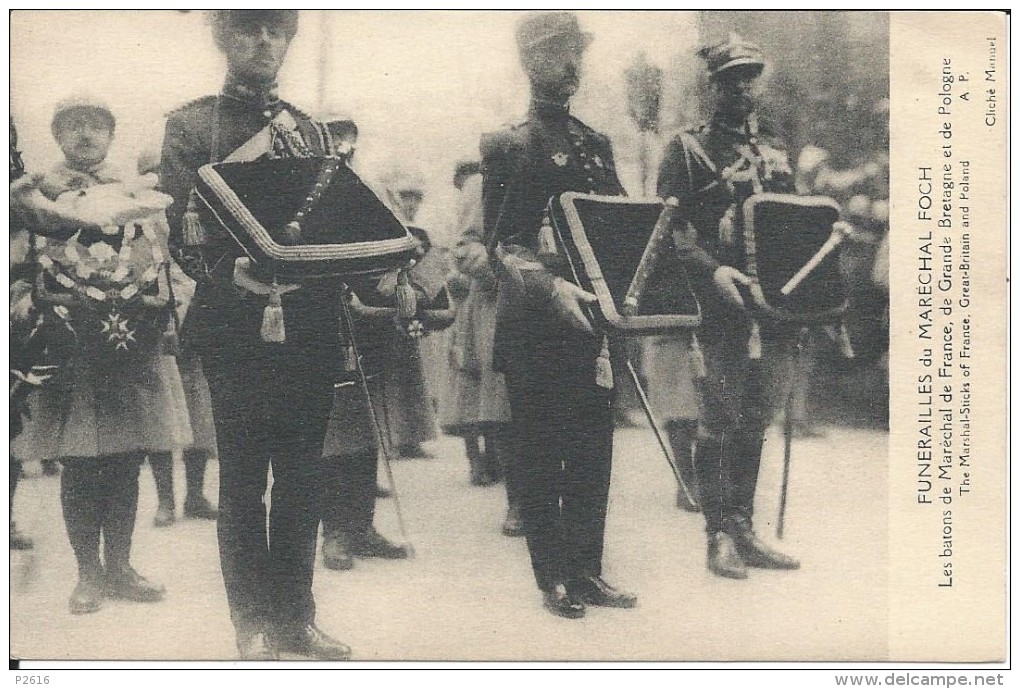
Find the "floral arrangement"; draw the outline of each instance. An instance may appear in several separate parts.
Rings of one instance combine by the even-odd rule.
[[[171,203],[170,197],[155,191],[146,182],[105,184],[60,194],[55,203],[65,215],[79,219],[81,227],[67,240],[38,237],[36,248],[41,274],[37,287],[43,300],[53,307],[42,309],[43,315],[63,319],[74,333],[80,345],[99,343],[116,351],[129,351],[159,332],[159,321],[166,318],[167,296],[160,294],[159,277],[167,258],[165,244],[168,231],[163,210]]]

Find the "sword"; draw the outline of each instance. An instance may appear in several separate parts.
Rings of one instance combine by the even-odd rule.
[[[779,539],[783,538],[785,526],[785,518],[788,496],[788,489],[792,455],[794,399],[796,387],[796,374],[803,363],[804,341],[807,330],[802,328],[796,345],[797,355],[791,362],[792,375],[789,376],[789,389],[787,393],[785,402],[783,431],[784,441],[784,453],[780,501],[776,532]]]
[[[646,417],[679,486],[691,504],[698,504],[690,489],[685,483],[678,466],[670,444],[663,434],[656,419],[634,366],[628,358],[626,362],[627,368],[633,382]]]
[[[410,540],[391,463],[389,447],[385,440],[380,423],[373,404],[367,376],[364,370],[355,335],[354,323],[346,296],[349,287],[345,285],[341,298],[343,313],[349,336],[360,384],[365,398],[378,448],[382,455],[384,468],[388,484],[391,491],[400,533],[410,558],[416,553]]]

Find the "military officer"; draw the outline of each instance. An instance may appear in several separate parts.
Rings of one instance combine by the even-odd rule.
[[[218,533],[221,567],[241,659],[270,660],[283,651],[324,659],[346,659],[351,649],[317,629],[312,587],[319,513],[323,440],[331,407],[337,352],[338,292],[330,285],[305,285],[284,294],[286,343],[264,343],[259,334],[265,298],[235,287],[232,276],[239,251],[232,239],[207,227],[201,244],[186,238],[185,226],[196,220],[187,206],[199,166],[224,159],[260,132],[284,110],[297,122],[296,137],[284,139],[292,155],[325,154],[325,129],[276,95],[276,77],[297,28],[297,10],[222,10],[212,14],[215,43],[226,59],[228,73],[221,93],[191,102],[168,115],[161,165],[162,185],[175,200],[168,214],[173,252],[184,270],[197,281],[196,293],[182,329],[182,345],[201,356],[209,383],[219,452],[220,482]],[[274,479],[267,537],[265,494],[270,463]]]
[[[615,171],[610,141],[569,114],[569,102],[579,85],[582,57],[592,35],[582,32],[573,12],[529,14],[517,27],[518,52],[531,86],[531,106],[525,123],[483,136],[480,146],[483,160],[483,209],[485,234],[499,279],[494,359],[498,369],[505,373],[515,434],[519,441],[517,470],[521,495],[521,511],[535,578],[547,610],[568,619],[583,617],[586,604],[633,608],[637,597],[614,588],[602,579],[602,558],[612,451],[611,375],[603,334],[594,333],[584,310],[596,297],[569,282],[542,220],[549,198],[569,190],[621,196],[625,193]]]
[[[658,192],[661,197],[676,197],[681,205],[675,217],[689,221],[693,234],[686,225],[674,228],[675,241],[703,306],[702,342],[708,374],[702,385],[701,425],[694,463],[708,538],[708,568],[718,576],[746,579],[748,566],[778,569],[797,569],[800,563],[765,544],[752,529],[753,504],[765,431],[784,388],[789,356],[796,340],[798,327],[761,323],[762,357],[752,361],[748,351],[753,325],[744,305],[751,279],[744,273],[746,257],[741,231],[743,201],[754,192],[794,193],[794,179],[782,143],[760,122],[756,111],[757,81],[765,65],[760,48],[733,35],[727,41],[702,49],[699,54],[705,60],[717,106],[709,124],[680,134],[669,143],[659,170]]]

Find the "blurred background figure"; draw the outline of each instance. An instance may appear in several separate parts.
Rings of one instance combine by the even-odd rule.
[[[427,459],[434,455],[422,445],[436,438],[436,419],[437,405],[428,378],[441,369],[445,374],[445,366],[441,367],[435,352],[423,346],[425,340],[394,336],[390,342],[391,352],[384,360],[382,409],[389,445],[398,452],[400,457]],[[396,170],[382,182],[393,207],[420,245],[421,257],[434,249],[428,231],[414,224],[424,199],[424,178],[416,170]]]
[[[405,547],[391,542],[374,528],[376,498],[389,493],[377,485],[379,450],[365,393],[354,361],[345,361],[344,374],[336,386],[333,407],[323,446],[323,456],[326,461],[322,515],[323,534],[322,555],[324,567],[333,570],[349,570],[355,566],[355,557],[377,557],[387,559],[405,559],[410,553]],[[344,332],[347,358],[353,359],[354,337],[373,403],[378,404],[384,398],[380,377],[385,359],[391,351],[390,341],[399,338],[390,319],[362,319],[353,313],[355,332]],[[352,166],[357,149],[358,128],[354,120],[343,118],[326,121],[333,152]]]
[[[470,484],[477,486],[491,485],[502,477],[505,482],[508,507],[502,530],[505,535],[512,537],[523,535],[517,486],[510,468],[513,458],[510,430],[510,408],[503,374],[493,370],[493,352],[496,310],[496,279],[489,262],[482,221],[482,180],[479,161],[464,161],[457,165],[453,183],[461,193],[462,203],[457,220],[459,239],[454,253],[458,272],[469,281],[468,293],[458,308],[450,352],[451,374],[451,391],[449,403],[445,405],[442,424],[446,433],[463,437],[469,465]]]
[[[176,357],[183,385],[188,412],[192,428],[193,444],[183,450],[186,492],[183,508],[185,518],[194,519],[215,520],[219,512],[204,494],[206,468],[208,461],[216,456],[216,437],[209,390],[199,357],[193,351],[181,350]],[[152,453],[148,458],[156,489],[158,504],[152,523],[158,528],[166,528],[176,523],[176,507],[172,453]],[[169,267],[169,278],[173,285],[176,312],[175,323],[183,323],[194,294],[195,282],[185,274],[175,262]],[[159,172],[160,156],[157,149],[148,149],[141,153],[136,165],[139,175]]]

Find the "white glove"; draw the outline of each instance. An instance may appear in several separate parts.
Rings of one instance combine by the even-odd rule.
[[[586,314],[585,306],[597,301],[597,296],[572,283],[558,277],[553,281],[552,308],[559,316],[573,327],[587,333],[593,333],[593,327]]]
[[[738,286],[750,287],[753,281],[739,270],[730,266],[723,265],[716,269],[713,275],[713,281],[719,293],[726,303],[741,309],[745,308],[744,301]]]

